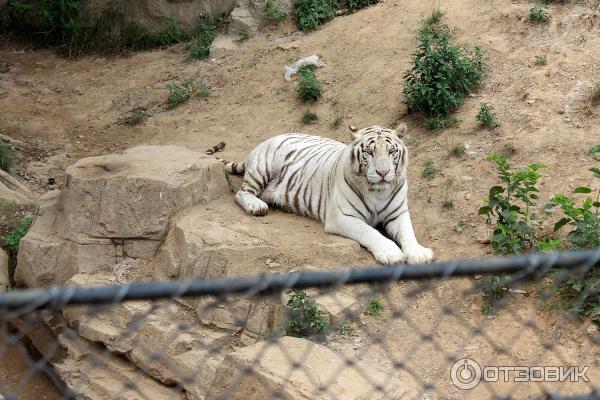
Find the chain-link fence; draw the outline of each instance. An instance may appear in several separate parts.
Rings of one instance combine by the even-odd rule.
[[[589,251],[532,255],[385,268],[340,269],[321,272],[303,272],[231,279],[128,283],[110,277],[96,282],[71,280],[72,287],[16,291],[0,294],[0,398],[41,399],[66,398],[99,399],[365,399],[600,398],[600,335],[597,327],[600,316],[600,250]]]

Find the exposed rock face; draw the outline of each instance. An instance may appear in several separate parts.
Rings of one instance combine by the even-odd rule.
[[[274,343],[264,342],[238,349],[229,353],[217,371],[213,389],[216,395],[227,394],[228,399],[266,399],[270,398],[299,399],[332,398],[349,399],[378,399],[389,398],[389,394],[393,394],[393,399],[417,399],[418,393],[394,380],[364,363],[354,360],[355,368],[344,367],[346,361],[344,357],[318,344],[304,339],[285,337]],[[250,368],[254,371],[240,380],[240,372]],[[327,385],[327,396],[320,393],[319,384]],[[384,392],[374,390],[377,384],[384,386]],[[299,367],[294,367],[294,362],[301,363]]]
[[[210,15],[216,16],[223,15],[228,15],[234,8],[236,4],[236,0],[135,0],[127,2],[127,7],[123,8],[123,3],[115,0],[84,0],[84,8],[90,13],[99,13],[105,10],[116,9],[124,12],[136,23],[147,27],[151,29],[159,29],[166,20],[170,19],[179,24],[190,27],[196,26],[201,16]]]
[[[9,257],[7,253],[2,249],[0,249],[0,292],[10,288],[10,282],[8,269],[9,265]]]
[[[78,272],[112,271],[114,265],[126,259],[149,259],[153,257],[164,240],[171,217],[185,208],[220,197],[228,190],[220,162],[181,147],[171,146],[144,146],[129,150],[122,154],[83,159],[68,168],[65,186],[61,192],[52,192],[40,199],[40,206],[31,229],[21,243],[18,257],[17,282],[30,287],[38,287],[52,283],[61,284]]]
[[[356,242],[331,234],[314,241],[315,229],[323,229],[319,223],[296,216],[277,213],[258,219],[248,215],[235,204],[219,161],[181,147],[167,146],[146,146],[132,149],[122,154],[83,159],[68,168],[65,187],[42,197],[30,231],[21,241],[16,276],[19,283],[35,287],[53,284],[84,287],[129,282],[200,277],[217,278],[287,271],[312,263],[325,267],[371,260]],[[49,358],[62,379],[84,399],[140,398],[201,400],[233,390],[232,398],[261,399],[271,394],[258,382],[263,381],[281,389],[285,399],[314,399],[314,380],[299,372],[288,375],[291,365],[285,353],[299,358],[308,350],[304,363],[316,377],[325,379],[344,362],[335,352],[303,339],[284,338],[262,354],[263,339],[283,330],[286,317],[285,296],[264,298],[233,296],[227,299],[189,298],[157,302],[130,302],[103,307],[84,306],[66,307],[59,318],[62,329],[54,329],[64,350],[60,358]],[[337,378],[331,389],[337,398],[378,398],[379,392],[371,395],[372,384],[348,367]],[[315,296],[335,324],[360,313],[360,303],[349,292]],[[234,385],[245,367],[254,367],[259,378],[244,377],[239,385]],[[297,256],[307,243],[313,243],[314,253],[308,261]],[[387,375],[363,365],[375,382],[384,382]],[[399,383],[389,387],[401,397],[407,390]]]
[[[0,199],[22,205],[31,204],[35,201],[35,197],[29,189],[15,178],[3,170],[0,170]]]

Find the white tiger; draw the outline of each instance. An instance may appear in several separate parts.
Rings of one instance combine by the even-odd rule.
[[[353,142],[347,145],[328,138],[294,133],[278,135],[259,144],[243,163],[225,162],[225,171],[244,175],[242,185],[235,197],[236,202],[248,213],[254,215],[266,215],[269,204],[319,220],[325,224],[325,231],[353,239],[372,252],[377,261],[384,264],[431,262],[434,256],[432,250],[421,246],[416,239],[408,209],[407,150],[401,139],[407,130],[406,124],[401,124],[395,131],[378,126],[371,126],[360,130],[351,126]],[[392,240],[385,237],[375,227],[380,225]]]

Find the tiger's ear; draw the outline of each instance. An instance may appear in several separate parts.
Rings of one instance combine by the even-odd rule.
[[[395,130],[396,135],[401,139],[406,135],[408,129],[406,123],[401,123]]]
[[[351,136],[353,140],[358,139],[361,135],[357,133],[361,130],[360,129],[353,126],[352,125],[348,125],[348,127],[351,132]]]

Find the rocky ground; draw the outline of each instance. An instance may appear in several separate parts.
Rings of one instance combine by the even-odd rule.
[[[541,205],[552,195],[594,183],[587,171],[592,161],[586,152],[599,141],[600,108],[590,106],[586,96],[600,66],[599,14],[592,4],[554,4],[549,8],[550,20],[547,24],[531,24],[525,19],[532,2],[498,0],[483,2],[468,0],[433,2],[389,0],[354,14],[338,17],[310,35],[297,32],[291,22],[265,27],[254,37],[237,43],[234,52],[224,52],[208,61],[191,61],[181,45],[125,57],[66,60],[44,51],[25,51],[4,40],[1,45],[0,110],[0,133],[22,142],[17,178],[37,196],[49,191],[48,178],[55,178],[58,187],[65,187],[66,167],[84,157],[115,153],[139,145],[181,145],[199,153],[221,141],[228,142],[222,157],[240,161],[257,143],[277,133],[303,131],[347,141],[346,124],[395,126],[401,120],[409,125],[411,211],[418,239],[435,250],[439,260],[488,255],[492,249],[481,241],[491,230],[477,213],[489,187],[496,183],[494,169],[488,158],[492,152],[507,153],[515,166],[542,161]],[[464,397],[448,380],[447,352],[466,354],[481,362],[499,362],[590,364],[598,382],[598,349],[593,347],[589,322],[563,320],[561,311],[545,306],[534,296],[512,295],[504,311],[487,318],[480,313],[481,299],[468,293],[474,281],[468,279],[424,285],[412,283],[395,285],[385,292],[382,317],[361,316],[353,334],[333,336],[328,346],[336,352],[359,359],[385,372],[391,370],[393,359],[410,358],[409,369],[390,373],[395,378],[416,388],[433,381],[443,397]],[[374,262],[366,251],[325,233],[319,223],[275,210],[261,219],[246,217],[233,203],[232,196],[223,186],[220,201],[197,204],[180,214],[163,237],[170,246],[195,261],[207,255],[189,243],[214,240],[222,259],[203,264],[171,259],[167,251],[160,252],[161,264],[172,266],[161,272],[163,278],[222,272],[221,265],[231,265],[228,275],[265,270],[284,271],[305,268],[323,269],[344,265],[364,265]],[[407,115],[402,102],[402,74],[409,66],[419,19],[439,5],[446,13],[446,23],[458,27],[457,40],[468,45],[479,44],[485,49],[488,68],[484,82],[457,113],[461,125],[436,133],[425,130],[415,116]],[[310,54],[319,54],[327,65],[316,72],[323,85],[323,98],[310,107],[320,117],[314,124],[302,125],[302,113],[308,107],[296,98],[295,83],[283,80],[283,66]],[[207,81],[211,89],[210,97],[197,97],[173,110],[166,110],[167,83],[191,77]],[[75,267],[88,252],[76,250],[90,244],[72,240],[64,226],[55,228],[53,246],[69,245]],[[481,102],[491,103],[502,125],[491,131],[480,128],[474,118]],[[142,107],[151,115],[144,123],[131,127],[118,123],[133,109]],[[96,244],[99,254],[109,246],[126,248],[104,232]],[[438,172],[432,180],[423,179],[421,172],[430,159]],[[452,146],[465,143],[466,155],[457,158],[450,155]],[[512,349],[506,356],[492,350],[494,340]],[[153,260],[152,248],[132,245],[145,255],[141,259]],[[448,304],[456,309],[455,317],[443,316],[441,306]],[[515,395],[522,397],[539,387],[519,387]],[[547,55],[547,65],[534,65],[534,55]],[[472,335],[468,327],[482,325],[485,336]],[[543,351],[541,341],[550,340],[557,345],[552,351]],[[364,288],[345,295],[356,298],[369,297]],[[581,386],[562,387],[565,394],[580,391]],[[86,271],[70,270],[69,274],[96,272],[98,265]],[[409,313],[400,318],[391,312],[399,308]],[[378,334],[385,334],[385,344],[372,340]],[[526,319],[534,321],[536,329],[522,326]],[[435,340],[422,342],[422,333],[431,334]],[[248,258],[249,247],[263,246]],[[50,205],[57,201],[51,193],[46,198]],[[471,399],[488,392],[470,392]],[[52,278],[42,275],[38,284]],[[527,293],[535,293],[535,287],[526,287]],[[26,213],[25,205],[14,212]],[[450,200],[453,208],[441,207]],[[101,217],[118,220],[119,215]]]

